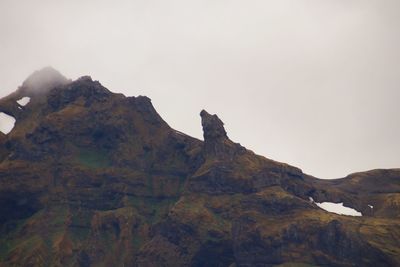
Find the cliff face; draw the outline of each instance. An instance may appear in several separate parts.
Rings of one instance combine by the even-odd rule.
[[[220,119],[202,110],[201,115],[205,142],[175,131],[158,115],[147,97],[128,97],[110,92],[98,82],[86,76],[71,82],[54,70],[48,68],[34,74],[14,93],[0,100],[0,111],[16,118],[15,128],[8,134],[0,134],[0,266],[268,266],[298,264],[334,266],[400,266],[400,170],[378,170],[354,174],[342,179],[322,180],[304,174],[300,169],[259,156],[229,139]],[[310,201],[310,196],[317,202],[341,202],[362,212],[362,217],[343,216],[324,211]],[[30,102],[22,107],[15,101],[28,95]]]

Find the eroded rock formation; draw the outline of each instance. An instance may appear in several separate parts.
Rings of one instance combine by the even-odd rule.
[[[8,135],[0,134],[0,266],[289,266],[293,265],[352,266],[400,266],[400,169],[378,170],[353,174],[343,179],[321,180],[305,174],[298,168],[257,155],[229,139],[220,119],[204,111],[200,112],[204,134],[204,142],[180,133],[171,128],[158,114],[147,97],[128,97],[110,92],[99,83],[86,76],[71,82],[51,68],[34,74],[15,92],[0,100],[0,110],[13,115],[17,120],[14,128]],[[362,217],[343,216],[324,211],[310,201],[310,196],[316,201],[341,202],[362,212]],[[32,100],[20,109],[15,101],[29,95]]]

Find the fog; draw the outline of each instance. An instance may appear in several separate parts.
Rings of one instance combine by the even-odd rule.
[[[71,81],[69,80],[52,67],[48,66],[34,72],[28,77],[24,81],[22,84],[23,87],[29,88],[29,94],[37,94],[44,93],[53,88],[57,86],[65,84]]]
[[[400,167],[399,85],[400,81],[400,2],[396,0],[256,0],[242,1],[237,0],[169,1],[156,0],[136,1],[56,1],[0,0],[0,97],[13,92],[35,70],[51,65],[68,78],[90,75],[112,91],[131,96],[144,95],[150,97],[158,112],[173,128],[201,139],[202,135],[199,113],[202,108],[217,114],[224,122],[231,139],[264,156],[300,167],[305,172],[321,178],[342,177],[352,172],[378,168]]]

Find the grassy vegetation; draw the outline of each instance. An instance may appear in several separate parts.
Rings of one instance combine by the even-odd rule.
[[[111,163],[108,153],[105,149],[97,149],[85,148],[81,148],[80,150],[79,148],[78,159],[79,163],[89,168],[93,168],[93,169],[109,167]]]
[[[136,234],[137,235],[134,235],[132,242],[133,242],[133,246],[136,250],[140,249],[140,248],[142,245],[144,240],[143,239],[140,235]]]
[[[273,266],[275,267],[318,267],[317,265],[313,265],[305,263],[288,262],[283,264],[277,265]]]
[[[148,224],[153,224],[159,222],[163,216],[167,214],[169,210],[174,204],[178,199],[178,197],[162,198],[142,197],[138,197],[130,196],[129,201],[133,207],[134,207],[141,213],[149,213],[151,216],[144,216]]]
[[[12,230],[5,235],[0,239],[0,260],[4,260],[10,252],[16,248],[19,244],[18,240],[14,239],[11,238],[16,235],[16,233],[20,232],[23,227],[27,222],[33,218],[34,219],[42,215],[44,213],[41,211],[39,211],[31,217],[27,219],[25,219],[19,220],[14,222],[14,226]]]
[[[151,196],[154,192],[153,180],[153,176],[149,174],[147,176],[147,185],[149,194],[151,194]]]
[[[186,180],[187,177],[183,176],[180,176],[179,179],[179,187],[178,192],[181,193],[183,192],[184,187]]]
[[[12,249],[14,244],[13,243],[12,241],[8,240],[6,239],[8,238],[2,238],[4,239],[0,239],[0,260],[4,260],[8,254]]]
[[[70,237],[72,242],[75,243],[84,243],[88,238],[90,234],[90,228],[78,227],[76,227],[72,229],[69,229],[69,237]]]

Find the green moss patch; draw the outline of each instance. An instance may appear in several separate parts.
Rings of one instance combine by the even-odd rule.
[[[81,148],[80,148],[78,152],[78,154],[77,159],[80,164],[86,167],[94,169],[103,168],[109,167],[111,164],[110,156],[108,151],[104,149],[103,149]]]

